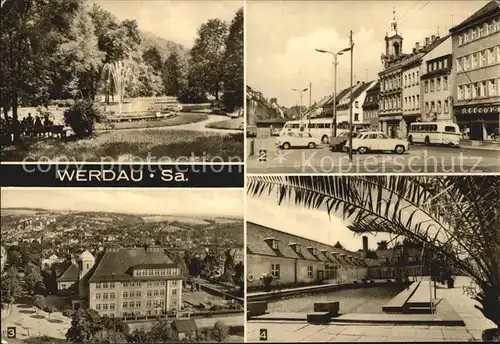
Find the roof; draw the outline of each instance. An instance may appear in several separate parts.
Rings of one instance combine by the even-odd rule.
[[[500,13],[500,4],[494,0],[489,2],[469,17],[459,24],[449,30],[451,33],[455,33],[464,29],[479,22],[487,17],[492,14],[496,13]]]
[[[357,98],[365,91],[375,82],[373,81],[369,81],[371,82],[366,82],[361,84],[358,88],[353,89],[352,98],[353,101]],[[339,106],[338,105],[338,109],[346,108],[350,107],[349,106],[350,101],[348,104],[343,104]]]
[[[172,329],[178,333],[186,333],[195,332],[199,329],[198,328],[194,319],[175,319],[171,324]]]
[[[57,282],[70,282],[77,281],[79,277],[79,268],[74,264],[70,264],[64,272],[57,280]]]
[[[158,268],[158,266],[165,267],[178,267],[167,254],[164,249],[160,250],[149,251],[145,248],[122,248],[105,251],[96,268],[89,280],[90,283],[109,281],[134,280],[167,279],[175,279],[180,276],[155,276],[133,277],[132,272],[133,268],[144,267]]]
[[[284,232],[247,221],[247,253],[253,254],[303,260],[329,262],[339,264],[344,266],[349,265],[356,265],[340,255],[362,258],[360,252],[354,252],[332,246]],[[264,240],[272,237],[280,241],[278,250],[272,249],[270,244]],[[290,244],[296,244],[300,245],[302,249],[298,252],[292,248]],[[317,251],[315,255],[307,248],[316,248]],[[337,254],[332,254],[333,251]]]

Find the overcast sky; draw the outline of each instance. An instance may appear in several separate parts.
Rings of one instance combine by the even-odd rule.
[[[309,209],[302,206],[297,206],[292,202],[284,201],[281,206],[277,204],[276,194],[267,195],[267,193],[263,193],[260,197],[247,196],[246,215],[246,220],[252,222],[278,230],[327,244],[333,245],[338,241],[342,244],[344,248],[354,251],[362,248],[362,239],[361,235],[356,235],[346,227],[342,219],[333,215],[329,218],[326,208],[317,210],[313,209]],[[390,236],[384,233],[380,233],[375,236],[367,234],[369,241],[369,249],[377,249],[377,242],[383,240],[390,240]]]
[[[1,197],[1,208],[21,207],[26,208],[41,208],[51,210],[98,211],[147,214],[194,216],[200,215],[221,216],[227,216],[243,218],[244,212],[244,194],[242,189],[207,189],[197,188],[175,189],[107,189],[91,188],[87,189],[49,188],[2,188]]]
[[[135,19],[138,23],[139,29],[151,32],[161,37],[181,44],[189,48],[193,46],[200,25],[208,21],[209,19],[218,18],[225,21],[231,21],[238,9],[244,6],[243,1],[236,0],[224,1],[215,0],[213,1],[208,0],[194,1],[196,0],[182,1],[146,0],[95,0],[90,2],[96,3],[116,16],[119,20],[130,19]]]
[[[306,88],[312,83],[312,100],[318,100],[333,91],[333,79],[332,56],[328,54],[319,54],[315,49],[338,51],[349,46],[349,30],[353,30],[354,44],[354,67],[355,80],[362,81],[378,79],[377,74],[381,69],[381,55],[385,49],[384,35],[390,30],[394,6],[400,33],[403,37],[403,52],[409,53],[418,41],[423,42],[425,38],[439,33],[443,37],[453,25],[457,25],[489,1],[430,1],[426,0],[398,1],[366,1],[248,1],[246,7],[246,46],[247,84],[260,91],[268,98],[277,97],[279,105],[292,106],[299,103],[299,96],[291,88]],[[349,87],[350,56],[347,54],[339,57],[337,76],[337,90]],[[309,101],[309,94],[304,94],[303,104],[307,105]]]

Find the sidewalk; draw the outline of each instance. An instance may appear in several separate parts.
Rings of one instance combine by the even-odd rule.
[[[468,149],[488,150],[491,151],[500,151],[500,142],[477,141],[465,140],[460,140],[459,144],[461,148]]]

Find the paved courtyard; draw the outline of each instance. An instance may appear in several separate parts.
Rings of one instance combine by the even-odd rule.
[[[481,341],[481,336],[484,329],[496,327],[493,323],[484,317],[481,312],[474,307],[475,302],[463,293],[462,286],[470,284],[466,277],[458,277],[455,283],[455,288],[451,289],[440,287],[437,291],[437,297],[446,299],[465,322],[466,326],[462,326],[392,325],[378,325],[346,323],[340,324],[314,325],[303,322],[269,321],[248,321],[247,326],[247,340],[251,342],[260,341],[261,330],[267,329],[267,341],[292,342],[365,342],[388,341],[400,342],[443,341]]]

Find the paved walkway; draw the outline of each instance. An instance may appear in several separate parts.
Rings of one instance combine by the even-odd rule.
[[[247,326],[247,341],[252,342],[259,341],[261,329],[267,329],[268,341],[291,342],[365,342],[388,341],[406,342],[435,341],[481,341],[481,336],[484,329],[496,327],[493,323],[485,318],[480,311],[474,308],[475,301],[463,294],[462,286],[470,284],[468,278],[458,277],[455,282],[455,288],[449,290],[444,286],[438,286],[437,297],[446,299],[465,322],[466,326],[437,326],[417,325],[413,326],[401,325],[339,324],[314,325],[304,322],[264,321],[248,321]]]

